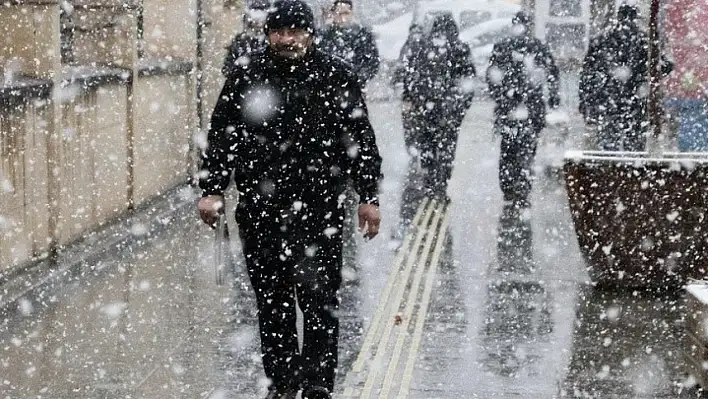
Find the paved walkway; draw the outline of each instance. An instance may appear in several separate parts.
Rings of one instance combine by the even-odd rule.
[[[382,236],[368,243],[358,241],[356,262],[345,268],[342,294],[339,397],[384,398],[533,398],[580,397],[611,398],[663,398],[692,397],[679,387],[686,378],[681,369],[682,303],[635,295],[594,292],[586,283],[587,277],[572,228],[562,184],[543,173],[545,161],[539,163],[531,210],[520,212],[503,205],[497,183],[498,142],[491,137],[491,103],[476,103],[463,127],[450,192],[452,202],[448,205],[422,199],[403,146],[398,103],[373,103],[371,111],[385,162],[381,210],[385,219]],[[107,238],[84,243],[84,247],[102,247],[98,255],[65,265],[40,288],[24,296],[0,317],[0,398],[258,398],[268,385],[262,375],[253,296],[240,264],[222,287],[213,282],[212,233],[199,222],[193,207],[196,193],[184,189],[162,210],[120,225],[113,234],[132,236],[128,242]],[[406,235],[397,236],[402,219],[413,219]],[[539,159],[551,159],[559,155],[543,148]]]

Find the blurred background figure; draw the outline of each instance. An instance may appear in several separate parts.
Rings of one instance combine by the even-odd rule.
[[[322,51],[345,61],[359,80],[363,89],[367,82],[377,74],[380,62],[378,51],[372,31],[368,28],[356,22],[353,7],[353,2],[349,0],[334,0],[331,4],[328,17],[326,21],[326,25],[320,33],[318,45]],[[356,243],[355,239],[356,229],[356,206],[357,202],[356,195],[353,189],[349,188],[345,193],[346,218],[343,229],[344,239],[345,267],[356,269]]]
[[[528,197],[531,191],[532,167],[535,158],[540,133],[546,125],[546,106],[543,95],[545,86],[548,91],[548,104],[553,110],[560,105],[559,86],[559,71],[548,46],[540,40],[534,37],[531,32],[532,18],[524,12],[518,12],[512,22],[512,36],[495,43],[486,77],[490,93],[496,104],[495,111],[495,131],[501,134],[501,149],[499,171],[500,186],[506,202],[511,202],[521,207],[529,207]]]
[[[665,28],[668,47],[675,63],[673,72],[668,76],[664,85],[667,109],[675,116],[677,123],[677,142],[679,151],[708,151],[708,46],[708,7],[700,6],[700,0],[671,0],[665,5],[666,15]]]
[[[416,23],[412,23],[409,28],[409,33],[405,43],[401,49],[399,60],[401,62],[410,57],[411,55],[416,53],[416,50],[420,48],[420,43],[422,42],[424,31],[421,25]]]
[[[416,131],[420,154],[421,165],[426,174],[425,185],[429,194],[446,199],[447,183],[451,176],[460,126],[467,110],[471,106],[473,93],[466,83],[476,74],[471,58],[469,46],[459,40],[459,31],[453,16],[447,12],[434,17],[430,33],[419,43],[411,42],[407,52],[399,78],[404,84],[404,99],[403,108],[404,120],[409,131]]]
[[[346,61],[351,66],[352,70],[358,77],[363,87],[378,72],[380,60],[373,33],[369,28],[358,23],[354,20],[353,5],[352,0],[335,0],[332,4],[327,25],[322,31],[319,40],[319,45],[322,50]]]
[[[647,33],[638,26],[638,11],[636,7],[624,4],[619,7],[616,24],[607,31],[591,41],[584,61],[579,88],[579,109],[587,125],[597,126],[597,141],[600,149],[610,151],[644,151],[646,144],[646,135],[649,124],[647,112],[649,45]],[[668,75],[673,67],[671,62],[662,56],[661,64],[662,76]]]
[[[249,54],[255,50],[263,49],[265,46],[265,38],[264,27],[270,4],[269,0],[251,0],[247,5],[243,17],[243,31],[235,36],[227,50],[227,54],[222,68],[222,72],[225,76],[229,76],[233,72],[235,68],[239,68],[248,63]]]
[[[404,130],[404,139],[406,147],[412,155],[417,156],[419,149],[419,136],[420,130],[416,125],[415,121],[419,118],[422,107],[413,107],[414,102],[412,97],[411,84],[417,79],[412,61],[414,60],[415,55],[420,54],[424,36],[423,28],[420,24],[412,23],[409,29],[409,34],[407,39],[401,50],[398,62],[400,62],[393,75],[392,82],[395,85],[402,85],[402,99],[403,103],[402,112],[402,122]]]

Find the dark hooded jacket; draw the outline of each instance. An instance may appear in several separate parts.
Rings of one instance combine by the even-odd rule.
[[[399,54],[398,63],[394,71],[392,79],[392,84],[403,84],[409,81],[410,79],[408,72],[412,67],[411,63],[415,56],[422,51],[421,46],[425,38],[422,26],[413,23],[409,29],[409,34],[406,41],[402,47]]]
[[[409,34],[404,44],[401,49],[399,56],[399,62],[410,59],[412,55],[416,54],[420,51],[420,47],[423,42],[424,36],[424,32],[422,26],[416,24],[412,24],[409,30]]]
[[[351,68],[363,85],[377,74],[380,64],[380,57],[372,31],[367,27],[357,24],[353,24],[346,26],[339,26],[331,25],[322,31],[318,39],[320,48],[325,52],[335,56],[343,60],[350,65]]]
[[[326,210],[336,205],[350,178],[363,203],[377,203],[377,191],[381,161],[372,127],[369,122],[359,83],[343,63],[314,48],[310,49],[305,58],[294,62],[278,58],[267,48],[252,53],[248,65],[243,65],[228,77],[214,110],[208,137],[208,147],[202,155],[202,172],[200,186],[206,195],[223,193],[230,181],[231,171],[241,195],[239,207],[255,217],[266,209],[288,209],[297,201],[318,206]]]
[[[610,30],[592,40],[585,58],[579,87],[580,111],[588,121],[596,121],[604,113],[621,113],[629,115],[640,115],[646,113],[642,110],[646,107],[646,95],[641,95],[640,90],[647,85],[648,79],[649,44],[647,34],[636,24],[637,14],[636,8],[629,6],[621,6],[618,12],[618,21]],[[661,66],[663,75],[668,75],[672,69],[672,63],[662,56]]]
[[[427,102],[448,102],[452,101],[457,104],[469,106],[473,93],[464,87],[463,80],[475,76],[476,72],[468,45],[459,40],[459,31],[453,18],[449,15],[443,15],[436,18],[429,34],[415,46],[411,45],[404,59],[400,79],[404,85],[403,99],[414,103],[423,104]]]
[[[559,107],[559,71],[548,46],[540,40],[532,36],[530,29],[530,19],[520,12],[514,19],[514,26],[523,26],[524,32],[504,39],[494,45],[486,78],[491,95],[496,104],[495,113],[498,123],[507,123],[515,119],[513,112],[523,106],[529,113],[522,118],[529,120],[537,129],[545,127],[546,107],[544,101],[544,85],[548,90],[548,103],[551,108]]]

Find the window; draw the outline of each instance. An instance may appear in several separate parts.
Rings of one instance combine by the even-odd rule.
[[[84,65],[96,63],[112,64],[118,54],[125,54],[115,48],[117,38],[124,37],[120,34],[128,28],[120,25],[120,21],[133,6],[132,2],[125,0],[62,0],[59,4],[61,62],[65,65]]]
[[[582,5],[581,0],[551,0],[549,14],[553,17],[578,17],[582,16]]]

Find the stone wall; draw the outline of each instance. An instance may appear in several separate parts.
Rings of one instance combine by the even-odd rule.
[[[220,71],[227,45],[239,28],[242,3],[222,0],[23,0],[0,3],[0,21],[4,34],[0,39],[0,277],[83,237],[87,233],[129,212],[140,204],[190,180],[197,170],[197,150],[193,138],[205,130],[223,81]],[[202,57],[197,59],[198,16],[203,16]],[[201,116],[197,104],[199,89],[202,97]]]

